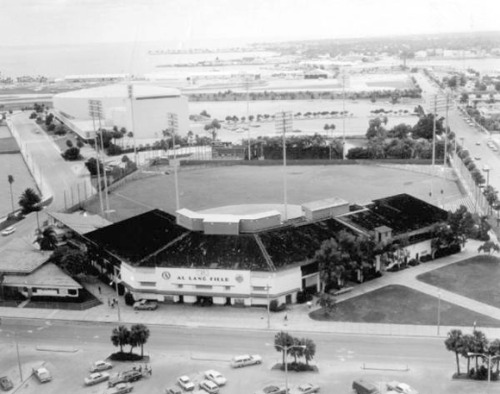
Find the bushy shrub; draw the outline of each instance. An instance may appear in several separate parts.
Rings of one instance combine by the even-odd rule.
[[[424,255],[420,257],[420,262],[424,263],[425,262],[431,261],[432,260],[432,256],[428,254],[426,255]]]
[[[122,149],[120,146],[110,143],[108,148],[107,149],[107,154],[111,156],[118,155],[122,153]]]
[[[416,266],[420,264],[415,258],[413,258],[407,263],[411,266]]]
[[[143,359],[141,355],[133,353],[122,352],[118,352],[110,355],[109,359],[113,361],[139,361]]]
[[[53,123],[49,124],[47,127],[48,131],[54,131],[56,129],[56,125]]]
[[[62,156],[65,160],[72,161],[80,160],[82,158],[80,154],[80,150],[76,147],[69,147],[62,155]]]
[[[313,298],[312,294],[311,294],[307,291],[299,291],[297,294],[297,303],[302,304],[312,300]]]

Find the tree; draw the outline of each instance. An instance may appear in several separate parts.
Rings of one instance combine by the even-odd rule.
[[[113,328],[112,332],[111,339],[113,346],[120,347],[120,352],[123,352],[123,346],[129,344],[131,334],[129,329],[126,327],[122,325],[118,326],[120,327],[114,328]]]
[[[324,316],[329,316],[335,310],[336,306],[336,301],[334,297],[329,294],[325,293],[321,293],[321,294],[317,301],[317,305],[321,306],[322,309],[323,307],[324,312]]]
[[[455,352],[457,368],[457,374],[460,375],[460,367],[459,356],[463,351],[464,344],[462,331],[457,329],[453,329],[448,333],[448,337],[445,341],[446,350]]]
[[[329,286],[335,276],[339,283],[343,278],[343,271],[341,268],[341,255],[337,241],[332,238],[322,242],[320,249],[315,252],[314,260],[318,262],[321,280],[324,287]]]
[[[80,149],[76,147],[69,147],[62,155],[65,160],[72,161],[76,161],[81,159],[82,157],[80,154]]]
[[[56,248],[58,240],[57,239],[56,233],[53,227],[49,226],[50,227],[46,227],[43,231],[38,233],[37,237],[35,242],[39,244],[41,250],[48,251],[53,250]]]
[[[432,140],[433,136],[434,118],[435,115],[431,113],[420,117],[419,120],[412,130],[412,136],[414,139],[423,138],[428,140]],[[444,118],[436,119],[436,135],[440,135],[444,132],[444,128],[443,124]]]
[[[69,148],[73,147],[73,143],[72,141],[68,139],[67,141],[66,139],[66,146]]]
[[[18,202],[22,209],[22,214],[27,214],[31,212],[38,211],[41,209],[38,205],[41,201],[40,196],[31,188],[27,188],[20,197],[19,202]]]
[[[13,175],[8,175],[8,181],[10,189],[11,203],[12,211],[13,213],[15,209],[14,206],[13,194],[12,187],[13,182],[14,184],[14,179]]]
[[[88,273],[90,265],[89,257],[85,252],[67,247],[60,247],[55,250],[51,257],[51,261],[68,274],[68,275],[73,277],[83,273]]]
[[[150,335],[150,330],[143,324],[136,324],[131,326],[129,343],[131,346],[131,352],[133,347],[137,346],[141,346],[141,357],[143,357],[143,346],[147,341]]]
[[[300,343],[305,346],[305,349],[303,349],[303,354],[305,358],[306,362],[307,366],[309,362],[310,361],[314,358],[316,350],[316,346],[314,342],[310,339],[306,338],[302,338],[304,339],[301,339]]]
[[[464,104],[468,103],[469,97],[470,96],[466,93],[462,93],[459,100],[460,103]]]
[[[478,247],[478,253],[482,252],[490,254],[492,253],[496,253],[500,252],[500,246],[496,243],[492,241],[487,241]]]
[[[289,334],[285,332],[281,331],[281,332],[276,333],[274,342],[275,348],[276,351],[282,353],[282,364],[285,365],[285,353],[286,349],[287,349],[294,344],[294,338]]]
[[[85,165],[88,170],[92,176],[96,176],[98,174],[97,169],[97,163],[99,163],[99,170],[101,174],[104,174],[104,166],[102,162],[100,161],[98,161],[94,158],[89,158],[85,163]]]
[[[204,130],[210,132],[212,138],[212,142],[215,142],[217,135],[217,131],[222,127],[217,119],[213,119],[212,121],[204,126]]]

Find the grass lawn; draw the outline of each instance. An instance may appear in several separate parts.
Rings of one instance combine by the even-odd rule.
[[[438,299],[407,287],[396,285],[390,285],[366,294],[338,303],[336,310],[331,317],[325,316],[322,309],[310,313],[311,318],[317,320],[326,320],[365,323],[400,324],[425,325],[437,325]],[[441,325],[448,326],[460,326],[471,325],[475,320],[478,326],[489,327],[500,327],[500,321],[485,316],[441,300]]]
[[[500,259],[496,257],[485,255],[479,255],[459,262],[418,276],[417,279],[424,282],[484,303],[496,307],[500,307],[500,290],[498,285],[500,278]]]
[[[291,166],[287,168],[288,204],[298,204],[337,196],[351,202],[365,203],[373,199],[404,192],[428,201],[431,188],[444,190],[444,197],[459,196],[459,191],[455,182],[430,177],[424,174],[374,166],[354,165],[334,165],[330,166]],[[235,166],[187,170],[179,172],[179,184],[180,206],[194,210],[200,210],[232,205],[257,204],[280,204],[283,200],[283,170],[281,166],[242,166]],[[123,185],[110,194],[110,207],[115,211],[110,220],[117,221],[157,208],[173,213],[175,209],[175,199],[174,178],[172,174],[146,177]],[[98,201],[85,208],[94,213],[98,213]]]

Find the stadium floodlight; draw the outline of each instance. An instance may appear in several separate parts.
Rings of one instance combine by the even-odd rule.
[[[284,221],[287,221],[287,191],[286,156],[286,132],[292,131],[293,121],[293,117],[292,112],[288,111],[283,111],[275,114],[275,127],[277,132],[282,134],[283,138],[282,142],[283,146],[283,179],[284,201]]]
[[[178,189],[178,179],[177,170],[178,164],[176,156],[176,134],[178,131],[178,117],[176,113],[167,113],[167,124],[168,128],[172,133],[172,144],[174,159],[173,157],[172,163],[174,167],[174,177],[175,189],[176,207],[176,211],[180,209],[180,205]]]

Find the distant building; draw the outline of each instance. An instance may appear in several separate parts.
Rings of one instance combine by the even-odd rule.
[[[85,140],[94,138],[94,127],[101,127],[109,129],[116,125],[120,130],[123,126],[128,131],[133,131],[135,138],[139,140],[144,139],[163,139],[162,131],[168,128],[167,113],[176,113],[178,120],[178,133],[183,136],[187,135],[189,124],[188,115],[188,105],[187,98],[181,95],[178,89],[137,84],[132,86],[133,96],[133,106],[131,106],[130,89],[129,84],[115,84],[106,86],[79,90],[58,94],[53,97],[54,112],[57,118],[70,127]],[[89,100],[99,100],[102,105],[102,119],[92,118],[89,109]]]
[[[82,75],[69,75],[64,77],[64,81],[68,82],[79,83],[108,83],[119,82],[127,80],[130,78],[130,74],[84,74]]]
[[[320,292],[321,286],[319,266],[314,256],[324,241],[335,238],[343,231],[356,236],[368,237],[376,243],[407,240],[404,256],[405,261],[432,256],[431,243],[433,225],[446,219],[447,213],[441,209],[409,195],[402,194],[374,201],[364,206],[350,206],[347,201],[335,198],[304,204],[296,217],[284,223],[279,211],[271,210],[250,215],[246,214],[238,215],[196,212],[185,209],[177,210],[177,218],[159,210],[153,210],[84,235],[88,243],[90,255],[95,256],[94,264],[111,278],[115,270],[119,269],[121,285],[137,299],[193,303],[207,300],[220,305],[266,305],[268,301],[276,300],[279,304],[296,302],[298,293],[302,291]],[[358,269],[358,278],[362,281],[363,270],[381,271],[394,262],[378,256],[375,262]]]

